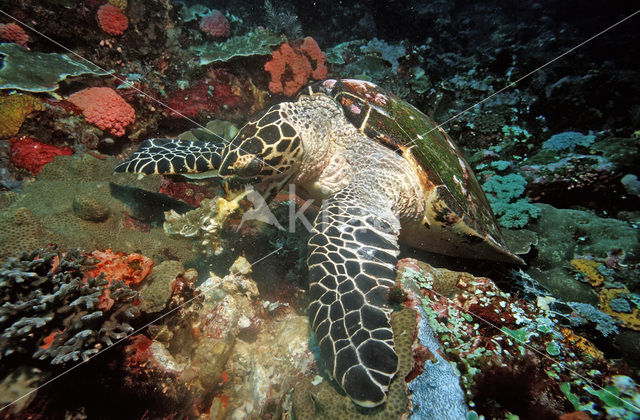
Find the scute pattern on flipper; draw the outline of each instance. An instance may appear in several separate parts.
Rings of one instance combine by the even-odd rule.
[[[137,151],[127,160],[122,162],[115,167],[114,171],[147,174],[161,174],[165,175],[191,173],[200,173],[217,169],[221,161],[221,155],[225,145],[194,140],[170,139],[154,139],[145,140]]]
[[[409,411],[409,395],[405,379],[414,367],[412,348],[417,321],[415,310],[403,306],[400,310],[391,313],[391,325],[393,329],[395,346],[398,357],[398,372],[390,385],[386,404],[376,408],[368,409],[356,407],[347,396],[339,393],[327,380],[314,387],[307,378],[297,384],[294,390],[292,398],[292,408],[295,420],[310,420],[320,418],[335,419],[399,419]]]
[[[374,406],[384,402],[387,388],[397,369],[397,356],[393,347],[393,333],[388,320],[392,310],[388,302],[389,287],[393,287],[395,278],[395,266],[399,249],[397,242],[397,228],[392,224],[396,217],[389,213],[386,220],[379,216],[385,212],[374,213],[358,200],[351,188],[347,187],[325,200],[319,213],[309,241],[310,298],[309,317],[324,360],[333,376],[353,400],[364,406]]]

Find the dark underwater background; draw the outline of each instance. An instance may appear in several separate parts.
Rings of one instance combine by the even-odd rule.
[[[632,1],[284,1],[0,0],[0,417],[9,419],[158,418],[294,418],[535,419],[640,418],[640,75],[640,3]],[[113,173],[113,168],[152,136],[208,141],[231,140],[239,128],[271,105],[293,100],[305,85],[326,77],[368,80],[416,107],[442,127],[463,150],[489,201],[509,248],[525,260],[524,266],[446,257],[402,247],[396,288],[391,291],[400,368],[385,406],[368,410],[355,406],[332,381],[321,361],[307,321],[307,231],[299,221],[292,233],[261,222],[238,225],[241,215],[226,207],[217,180]],[[270,205],[274,215],[287,227],[291,206],[302,206],[283,193]],[[318,207],[310,206],[305,213],[311,221]]]

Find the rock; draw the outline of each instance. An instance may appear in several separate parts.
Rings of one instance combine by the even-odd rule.
[[[91,195],[87,194],[83,194],[79,195],[76,195],[73,202],[73,210],[76,216],[84,220],[97,223],[102,222],[108,219],[111,213],[110,208],[103,202]]]
[[[230,358],[227,370],[232,373],[235,383],[233,400],[243,402],[233,410],[232,416],[239,418],[259,417],[263,409],[271,402],[277,402],[291,389],[298,378],[310,371],[315,365],[313,355],[308,346],[308,321],[306,316],[295,314],[290,308],[285,314],[273,323],[267,323],[254,341],[237,340]]]
[[[165,261],[153,268],[151,283],[141,291],[142,299],[142,309],[147,312],[156,312],[164,309],[171,292],[171,283],[185,270],[179,261]]]

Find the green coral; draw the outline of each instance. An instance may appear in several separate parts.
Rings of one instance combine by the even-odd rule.
[[[0,55],[4,56],[3,65],[0,69],[0,89],[14,89],[31,92],[51,92],[57,90],[59,82],[70,76],[77,76],[86,74],[103,76],[111,73],[102,70],[88,61],[84,62],[74,61],[64,54],[32,52],[14,43],[0,44]]]
[[[193,21],[206,16],[211,13],[211,9],[205,6],[200,4],[196,4],[188,7],[182,2],[182,7],[179,12],[180,17],[182,18],[184,22],[188,22]]]
[[[276,47],[286,40],[282,35],[275,35],[265,31],[256,30],[248,33],[242,36],[236,36],[231,38],[224,42],[216,43],[209,43],[193,48],[200,59],[200,65],[206,65],[216,62],[227,62],[234,58],[241,57],[247,57],[261,55],[272,55],[272,47]]]
[[[516,142],[525,142],[529,140],[532,136],[526,129],[516,126],[504,125],[501,129],[503,134],[506,138],[510,139]]]
[[[525,190],[527,183],[526,179],[522,176],[518,174],[509,174],[504,176],[500,175],[493,175],[486,183],[482,185],[483,190],[488,193],[487,197],[500,225],[506,228],[523,228],[530,220],[538,217],[541,210],[535,206],[525,197],[521,197]]]

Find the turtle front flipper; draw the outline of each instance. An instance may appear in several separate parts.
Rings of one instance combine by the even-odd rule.
[[[119,163],[113,171],[146,174],[160,174],[164,175],[179,174],[192,174],[210,171],[216,171],[219,167],[223,150],[226,145],[219,143],[213,143],[194,140],[171,139],[165,138],[161,139],[153,138],[144,141],[136,152],[127,160]]]
[[[360,194],[348,187],[334,194],[325,200],[317,217],[309,242],[310,297],[309,318],[324,361],[335,379],[356,404],[366,407],[376,407],[385,401],[389,385],[397,370],[398,359],[394,349],[393,332],[390,324],[391,306],[388,301],[389,289],[395,284],[395,268],[399,251],[397,240],[400,225],[396,217],[388,210],[373,207],[359,198]]]

